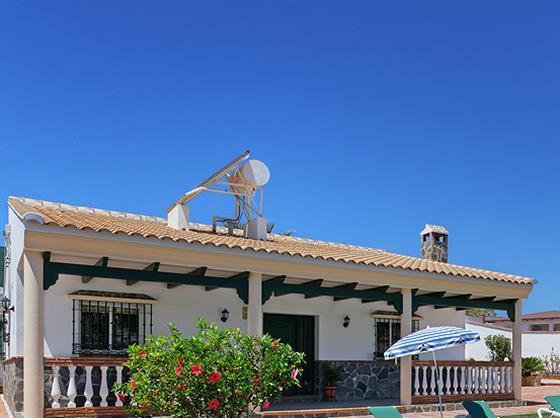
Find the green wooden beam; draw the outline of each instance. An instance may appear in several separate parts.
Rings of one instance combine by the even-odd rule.
[[[348,283],[332,287],[330,288],[337,289],[352,289],[352,290],[356,288],[358,284],[358,282],[351,282],[353,283]],[[311,295],[305,295],[306,299],[318,297],[323,295],[318,294],[315,294]],[[337,299],[335,296],[334,300],[336,301]],[[345,298],[340,298],[343,299],[347,299]]]
[[[159,269],[160,263],[158,262],[154,262],[145,267],[144,270],[151,271],[158,271]],[[139,281],[135,280],[126,280],[126,284],[127,286],[131,286],[137,283]]]
[[[98,266],[106,267],[108,264],[108,257],[102,257],[93,265]],[[85,284],[89,283],[95,276],[82,276],[82,283]]]
[[[352,283],[343,284],[335,287],[335,288],[340,289],[349,289],[353,290],[357,287],[358,283],[359,282],[350,282]],[[339,301],[342,300],[349,299],[349,297],[333,297],[334,302],[335,301]]]
[[[316,288],[320,288],[324,280],[325,279],[315,279],[317,280],[312,280],[301,284],[297,284],[294,286],[304,286],[307,288],[315,289]],[[276,296],[280,296],[292,293],[294,293],[290,291],[275,291],[274,294]],[[306,296],[313,294],[309,292],[308,292],[304,292],[306,293],[302,293]]]
[[[496,296],[492,296],[488,297],[485,297],[472,299],[472,300],[483,301],[494,301],[496,298]]]
[[[387,293],[388,286],[384,286],[376,288],[363,290],[356,290],[355,288],[338,286],[336,287],[322,287],[318,286],[316,281],[301,284],[271,283],[263,283],[263,290],[262,301],[264,303],[274,294],[317,294],[324,296],[332,296],[338,298],[351,298],[362,299],[370,301],[386,301],[393,306],[400,313],[402,313],[402,295],[400,292],[394,293]]]
[[[197,277],[204,277],[207,270],[207,267],[200,267],[196,269],[195,269],[188,273],[187,274],[188,276]],[[166,288],[171,289],[183,285],[179,283],[166,283]]]
[[[248,302],[248,282],[247,284],[248,273],[246,272],[236,278],[211,277],[207,276],[195,276],[187,274],[133,269],[103,266],[96,266],[56,262],[52,262],[50,252],[44,252],[44,273],[43,287],[45,291],[57,282],[60,275],[63,274],[81,276],[88,276],[113,279],[168,283],[174,283],[190,285],[219,287],[236,289],[238,295],[246,305]]]
[[[248,279],[250,272],[248,271],[243,271],[245,272],[238,273],[229,277],[228,278],[228,279],[233,280],[244,279]],[[205,290],[207,291],[211,291],[220,288],[216,286],[205,286]]]
[[[266,280],[265,279],[264,283],[274,284],[272,283],[284,283],[285,280],[287,276],[285,275],[279,275],[281,276],[276,276]]]
[[[470,295],[463,295],[446,298],[433,293],[431,294],[413,296],[413,314],[421,306],[449,307],[462,308],[476,308],[501,310],[506,311],[510,319],[514,320],[515,312],[515,300],[495,301],[486,300],[485,298],[479,299],[470,299],[466,297]]]

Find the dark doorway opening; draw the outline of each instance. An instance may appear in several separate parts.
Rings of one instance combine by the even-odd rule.
[[[315,393],[315,318],[312,316],[294,315],[278,314],[265,314],[263,319],[264,325],[264,332],[269,334],[274,338],[279,338],[282,343],[287,343],[296,351],[305,353],[305,362],[302,375],[300,379],[301,388],[295,387],[287,391],[283,396],[298,396],[311,395]]]

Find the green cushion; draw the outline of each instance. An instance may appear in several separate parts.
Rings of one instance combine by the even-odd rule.
[[[472,418],[497,418],[496,416],[489,407],[484,401],[463,401],[462,404]]]
[[[376,418],[402,418],[402,416],[398,410],[393,406],[382,406],[378,407],[369,407],[368,409],[371,415],[372,415]]]
[[[556,395],[552,396],[545,396],[544,399],[553,407],[555,411],[559,411],[560,413],[560,396]]]

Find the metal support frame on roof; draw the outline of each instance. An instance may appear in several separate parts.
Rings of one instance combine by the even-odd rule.
[[[402,295],[400,292],[392,293],[387,293],[389,286],[384,286],[380,288],[361,290],[356,290],[357,283],[350,283],[332,287],[325,287],[321,286],[323,279],[312,280],[301,284],[289,284],[284,282],[285,277],[279,276],[283,279],[275,278],[263,282],[262,287],[262,302],[264,303],[273,295],[277,296],[289,294],[301,294],[307,297],[324,296],[332,296],[339,299],[344,298],[354,298],[361,299],[368,302],[381,301],[386,301],[391,305],[400,313],[402,313]]]
[[[495,297],[486,297],[471,299],[471,294],[460,295],[456,296],[444,297],[445,292],[437,292],[418,296],[415,292],[412,298],[412,309],[414,314],[420,306],[433,306],[438,309],[453,307],[462,310],[469,308],[475,308],[499,310],[506,311],[509,318],[513,321],[515,320],[515,305],[516,299],[512,299],[495,301]]]
[[[80,276],[87,276],[103,278],[140,281],[183,284],[188,285],[207,286],[228,288],[235,289],[238,295],[246,305],[248,302],[248,274],[234,276],[234,278],[212,277],[204,275],[206,274],[193,275],[192,272],[186,274],[156,271],[152,270],[141,270],[126,268],[91,265],[86,265],[70,263],[55,262],[51,261],[51,252],[44,252],[44,276],[43,287],[45,291],[57,282],[60,274],[64,274]],[[202,268],[197,270],[202,273]]]

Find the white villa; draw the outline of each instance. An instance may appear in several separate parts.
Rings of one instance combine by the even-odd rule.
[[[195,318],[203,317],[227,327],[238,327],[250,334],[270,333],[306,353],[307,363],[300,388],[293,396],[320,397],[322,384],[320,362],[330,362],[344,371],[337,395],[338,399],[394,399],[402,404],[435,402],[433,366],[423,358],[404,358],[397,363],[382,361],[382,354],[394,341],[420,327],[444,325],[465,326],[464,309],[473,307],[501,310],[512,320],[513,358],[511,362],[465,362],[465,347],[439,352],[446,402],[472,397],[494,400],[521,399],[521,305],[531,292],[534,281],[530,278],[449,264],[447,260],[448,233],[445,228],[428,225],[421,234],[421,258],[395,254],[383,250],[263,233],[252,219],[245,230],[192,223],[188,218],[188,199],[184,199],[169,209],[166,217],[146,216],[10,196],[8,203],[9,222],[5,230],[6,254],[4,292],[14,310],[4,309],[9,337],[5,338],[4,395],[12,414],[28,418],[67,416],[70,408],[77,417],[90,407],[100,416],[117,416],[123,407],[111,392],[113,383],[127,377],[123,365],[127,345],[144,342],[146,335],[166,333],[168,323],[175,322],[187,335],[193,333]]]

